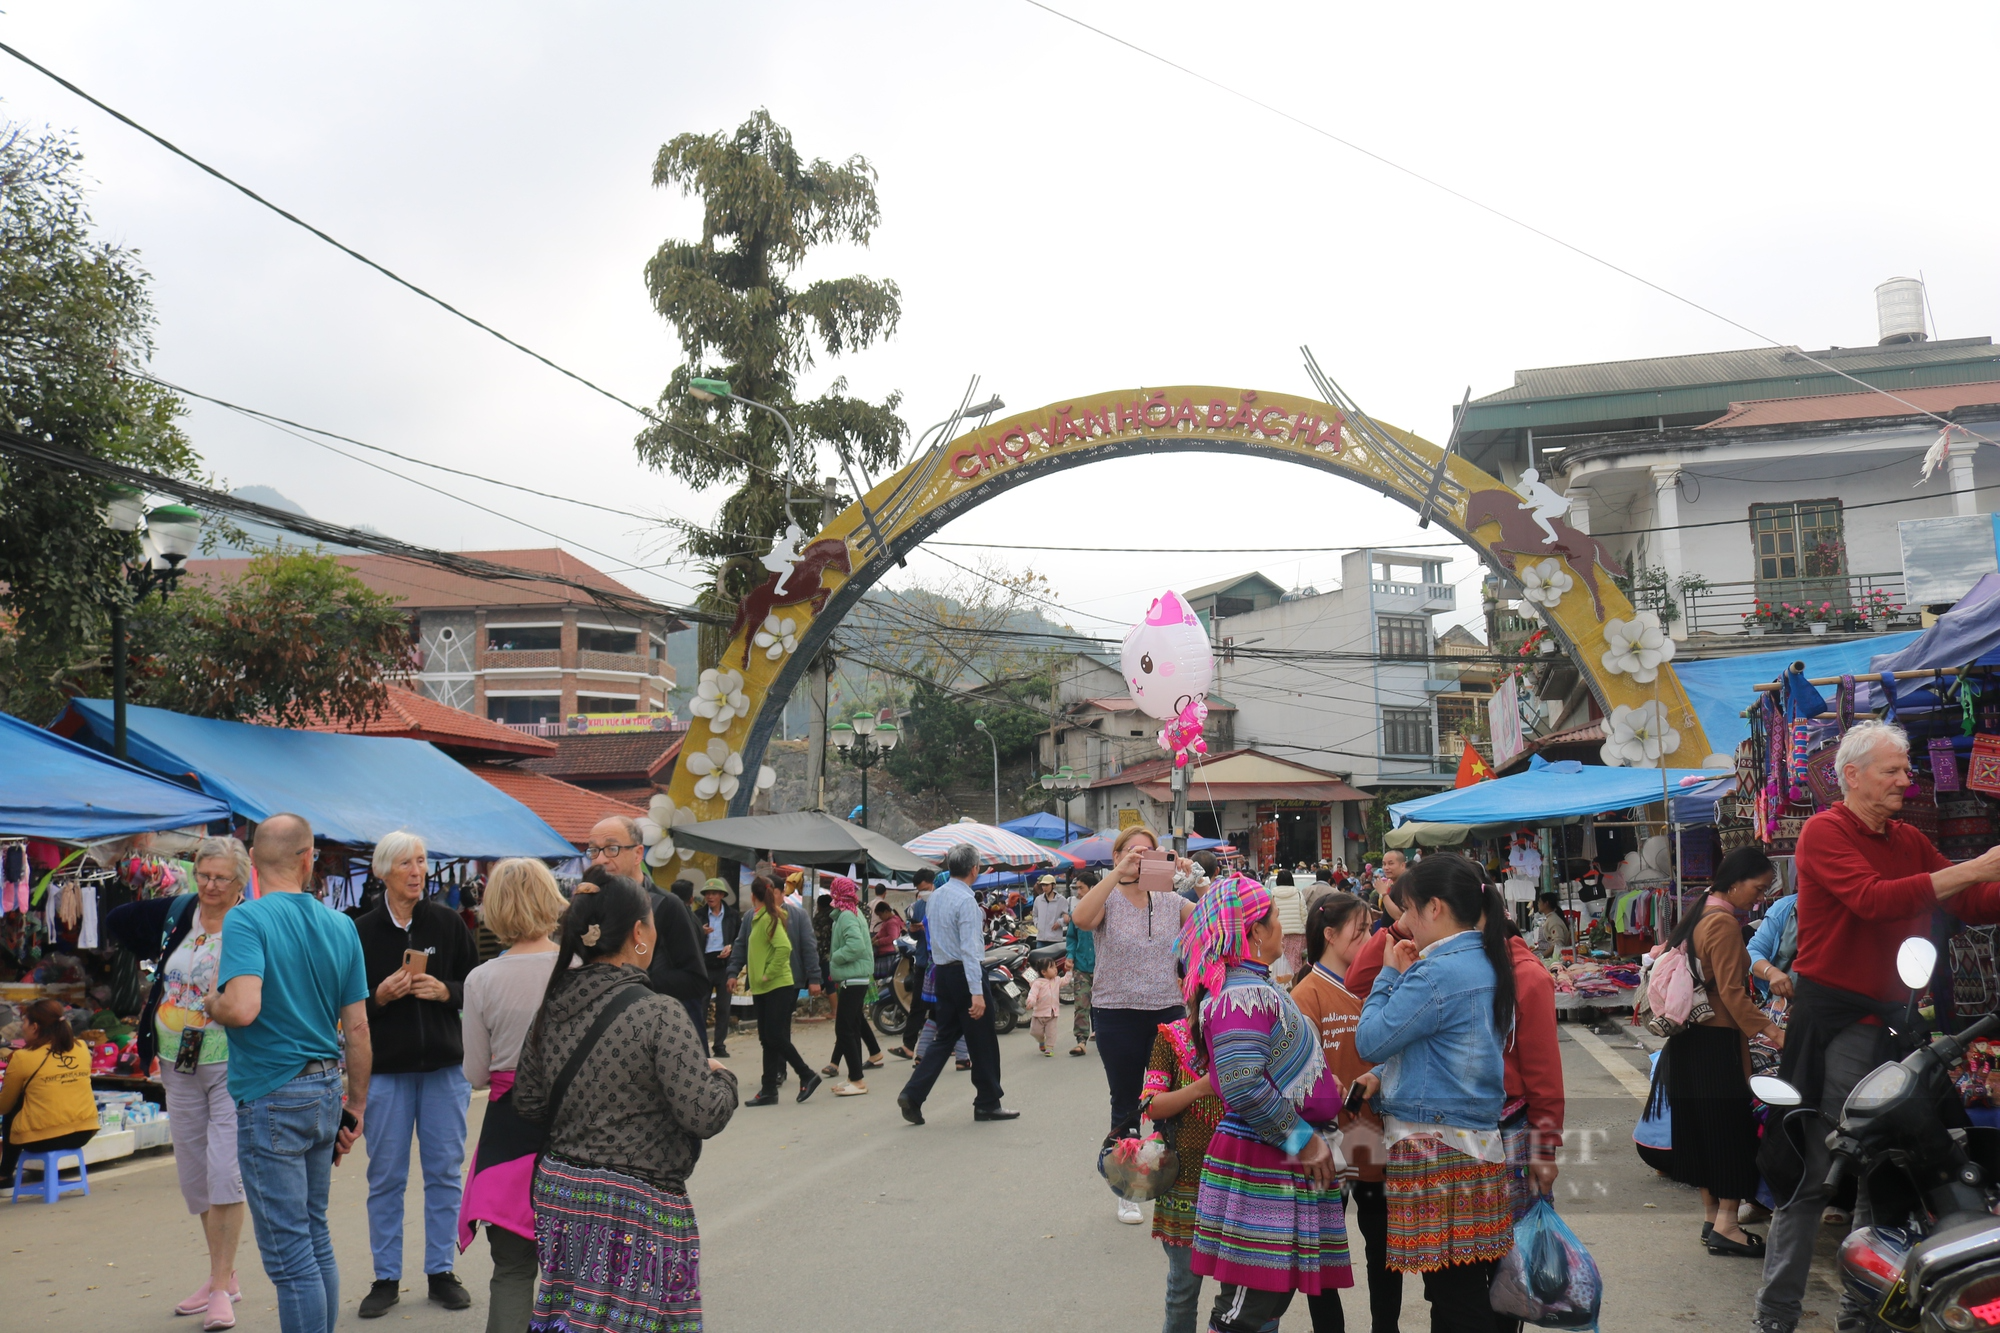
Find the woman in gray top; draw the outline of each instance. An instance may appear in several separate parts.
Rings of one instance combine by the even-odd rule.
[[[613,875],[601,885],[581,884],[563,918],[549,990],[521,1053],[514,1099],[522,1116],[547,1128],[547,1144],[534,1174],[533,1195],[542,1283],[534,1309],[534,1327],[566,1326],[573,1292],[581,1285],[596,1326],[700,1328],[699,1233],[685,1189],[703,1140],[723,1130],[738,1104],[736,1077],[719,1062],[705,1057],[685,1006],[652,990],[645,970],[657,941],[649,898],[636,882]],[[571,1080],[562,1087],[564,1071],[594,1034]]]

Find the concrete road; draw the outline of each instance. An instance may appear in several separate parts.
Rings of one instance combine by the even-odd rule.
[[[969,1077],[947,1069],[927,1109],[929,1125],[905,1126],[893,1102],[910,1066],[893,1058],[864,1097],[836,1099],[825,1086],[803,1107],[786,1095],[778,1107],[744,1111],[707,1150],[690,1186],[705,1243],[703,1282],[709,1328],[782,1330],[829,1322],[885,1333],[929,1333],[942,1326],[1012,1332],[1039,1324],[1137,1331],[1159,1325],[1165,1261],[1145,1227],[1120,1226],[1093,1161],[1109,1115],[1105,1084],[1096,1058],[1040,1057],[1024,1028],[1002,1040],[1006,1101],[1024,1116],[1005,1125],[972,1122]],[[1644,1055],[1631,1028],[1562,1028],[1572,1145],[1558,1185],[1563,1211],[1605,1271],[1604,1327],[1617,1333],[1746,1329],[1759,1268],[1750,1260],[1711,1258],[1699,1244],[1699,1196],[1661,1180],[1637,1160],[1629,1142],[1644,1086]],[[170,1155],[110,1163],[94,1173],[92,1197],[0,1206],[0,1249],[7,1278],[0,1330],[197,1330],[170,1309],[205,1276],[197,1223],[183,1211]],[[405,1232],[404,1301],[374,1326],[381,1331],[483,1330],[488,1263],[483,1238],[457,1264],[476,1298],[473,1310],[452,1314],[425,1302],[419,1234]],[[361,1326],[351,1312],[371,1280],[361,1161],[337,1170],[331,1213],[349,1329]],[[246,1234],[238,1328],[276,1330],[272,1292]],[[1804,1328],[1832,1329],[1831,1232],[1827,1233]],[[799,1023],[796,1039],[808,1062],[822,1064],[833,1042],[828,1023]],[[730,1061],[753,1093],[760,1059],[753,1037],[742,1036]],[[1429,1327],[1419,1281],[1408,1282],[1403,1329]],[[1345,1295],[1350,1328],[1367,1328],[1365,1295],[1357,1289]],[[1282,1325],[1296,1333],[1311,1326],[1301,1300]],[[421,1216],[413,1189],[407,1216]]]

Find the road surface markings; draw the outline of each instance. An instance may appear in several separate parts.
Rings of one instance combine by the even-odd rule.
[[[1565,1025],[1565,1033],[1573,1039],[1624,1087],[1634,1097],[1644,1101],[1650,1096],[1650,1084],[1648,1079],[1595,1033],[1580,1025]]]

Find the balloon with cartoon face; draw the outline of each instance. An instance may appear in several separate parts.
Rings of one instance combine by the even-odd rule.
[[[1176,592],[1168,590],[1154,600],[1146,617],[1127,633],[1121,651],[1121,669],[1135,702],[1144,713],[1162,721],[1171,720],[1190,704],[1205,698],[1214,676],[1214,661],[1207,633],[1200,620]]]

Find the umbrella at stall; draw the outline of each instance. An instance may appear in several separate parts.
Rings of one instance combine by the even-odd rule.
[[[979,853],[983,864],[990,867],[1028,868],[1063,863],[1053,850],[998,826],[963,820],[928,832],[904,844],[906,850],[940,862],[953,845],[969,842]]]
[[[1087,827],[1046,812],[1036,812],[1001,823],[998,827],[1045,845],[1058,845],[1072,838],[1087,835],[1092,831]]]
[[[817,810],[724,819],[674,827],[674,844],[747,863],[763,855],[804,866],[842,866],[870,861],[888,871],[912,872],[937,867],[885,836]]]
[[[1103,835],[1092,835],[1066,844],[1058,850],[1077,858],[1086,866],[1101,868],[1110,866],[1113,860],[1112,853],[1114,839]]]

